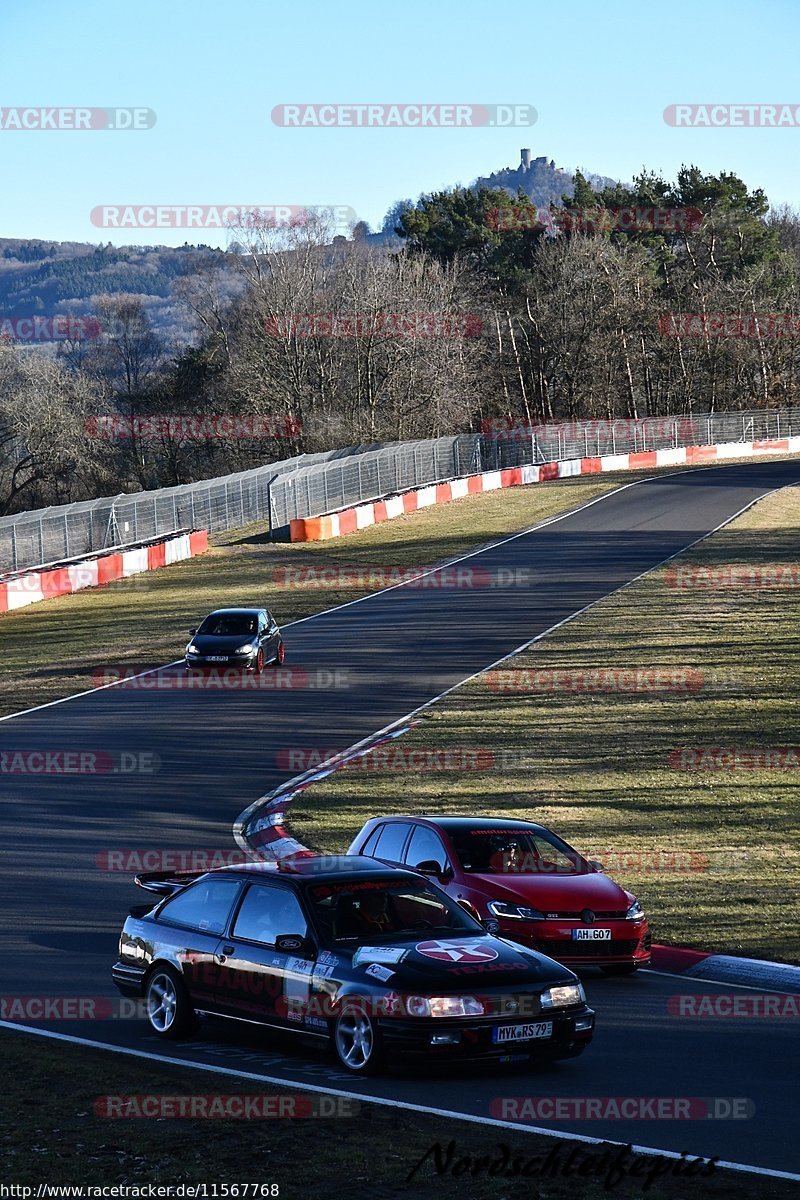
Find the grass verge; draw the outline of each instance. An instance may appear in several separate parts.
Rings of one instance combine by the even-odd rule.
[[[535,819],[553,828],[585,854],[603,860],[613,877],[637,894],[651,918],[654,940],[719,952],[800,962],[800,925],[795,884],[800,868],[797,753],[762,765],[745,755],[697,754],[698,748],[739,750],[798,747],[796,718],[800,687],[800,611],[797,604],[800,488],[772,494],[724,529],[674,561],[600,603],[508,664],[511,673],[482,677],[451,694],[396,745],[399,752],[428,748],[491,748],[491,766],[454,773],[420,769],[380,772],[365,759],[307,791],[294,803],[290,821],[301,841],[325,852],[341,851],[369,817],[388,812],[497,814]],[[648,677],[619,673],[665,671],[656,690],[647,691]],[[778,564],[790,564],[779,580],[769,572]],[[745,574],[731,575],[735,563]]]
[[[95,1114],[101,1097],[276,1095],[280,1089],[230,1077],[149,1062],[12,1032],[0,1031],[0,1049],[4,1064],[3,1106],[5,1118],[0,1136],[0,1176],[5,1184],[129,1185],[200,1183],[226,1185],[242,1182],[278,1183],[280,1200],[321,1200],[344,1183],[351,1200],[435,1197],[440,1200],[508,1200],[535,1196],[543,1200],[594,1200],[614,1194],[624,1200],[683,1200],[691,1194],[714,1200],[789,1200],[796,1184],[717,1169],[707,1176],[677,1178],[665,1174],[643,1191],[644,1174],[631,1175],[605,1188],[608,1172],[600,1169],[601,1146],[581,1146],[573,1163],[594,1161],[596,1174],[564,1176],[556,1173],[578,1144],[508,1129],[480,1127],[472,1123],[363,1104],[355,1117],[236,1119],[147,1118],[111,1119]],[[503,1143],[524,1164],[551,1155],[549,1174],[519,1179],[466,1171],[454,1176],[452,1167],[465,1156],[501,1161]],[[625,1162],[645,1173],[670,1160],[628,1155]],[[449,1169],[438,1174],[432,1148],[438,1142],[445,1157],[451,1140],[455,1145]],[[281,1087],[280,1095],[299,1094]]]

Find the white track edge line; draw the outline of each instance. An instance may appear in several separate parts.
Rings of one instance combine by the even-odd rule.
[[[170,668],[184,662],[183,657],[172,662],[149,669],[143,672],[104,684],[73,694],[43,703],[24,710],[0,716],[0,723],[22,716],[56,706],[81,697],[94,694],[113,687],[117,687],[134,679],[142,678]]]
[[[685,982],[694,982],[699,985],[711,984],[715,986],[726,987],[734,987],[772,995],[776,994],[790,996],[797,996],[798,992],[785,992],[779,987],[771,987],[752,984],[744,984],[732,981],[708,978],[704,976],[693,976],[648,967],[642,969],[641,974],[652,974],[664,977],[679,979]],[[783,966],[792,966],[792,964],[775,963],[770,965]],[[800,967],[794,969],[800,970]]]
[[[203,1064],[193,1061],[80,1038],[74,1036],[0,1020],[0,1028],[70,1043],[159,1063],[226,1076],[273,1084],[315,1094],[336,1096],[373,1104],[473,1123],[595,1145],[630,1146],[631,1152],[651,1156],[659,1156],[679,1161],[687,1155],[675,1151],[631,1144],[603,1138],[512,1122],[381,1097],[367,1096],[357,1092],[289,1080],[282,1077],[258,1074],[212,1064]],[[800,1175],[752,1165],[717,1160],[716,1167],[747,1173],[800,1182]],[[695,1158],[708,1158],[708,1155],[689,1155]]]

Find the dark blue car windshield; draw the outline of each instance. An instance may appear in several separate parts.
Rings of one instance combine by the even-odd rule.
[[[257,623],[256,618],[242,615],[228,615],[224,616],[211,616],[206,618],[197,630],[198,635],[223,636],[246,636],[255,634],[257,630]]]

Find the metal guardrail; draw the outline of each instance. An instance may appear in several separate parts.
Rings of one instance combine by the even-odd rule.
[[[489,421],[490,432],[368,447],[351,447],[267,464],[249,471],[154,491],[119,495],[0,518],[0,573],[38,566],[45,562],[75,558],[122,543],[143,541],[179,527],[202,528],[212,533],[238,528],[255,521],[268,520],[273,534],[279,536],[293,518],[314,516],[455,477],[524,464],[706,444],[800,436],[800,408],[629,419],[590,420],[497,429]]]
[[[312,517],[454,477],[528,464],[708,444],[800,436],[800,409],[750,412],[581,421],[544,425],[518,425],[489,432],[399,444],[349,458],[339,463],[301,466],[274,479],[269,486],[270,525],[274,533],[284,530],[293,518]]]
[[[274,479],[269,486],[269,508],[271,529],[276,533],[286,529],[292,519],[317,515],[436,482],[482,471],[480,434],[466,434],[451,437],[397,444],[344,459],[334,464],[323,464],[313,467],[301,467]]]
[[[45,563],[77,558],[124,543],[142,542],[177,528],[203,528],[212,533],[238,528],[255,521],[266,520],[269,514],[268,489],[270,481],[283,472],[296,470],[299,463],[309,466],[364,452],[366,447],[358,446],[299,457],[265,465],[240,473],[147,492],[129,493],[31,511],[0,518],[0,573],[37,567]]]

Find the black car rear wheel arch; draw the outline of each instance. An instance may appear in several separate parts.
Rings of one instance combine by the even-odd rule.
[[[158,1036],[169,1039],[176,1039],[187,1035],[196,1027],[197,1019],[184,981],[178,971],[167,963],[160,962],[153,965],[144,980],[144,994],[147,1019],[151,1029]]]

